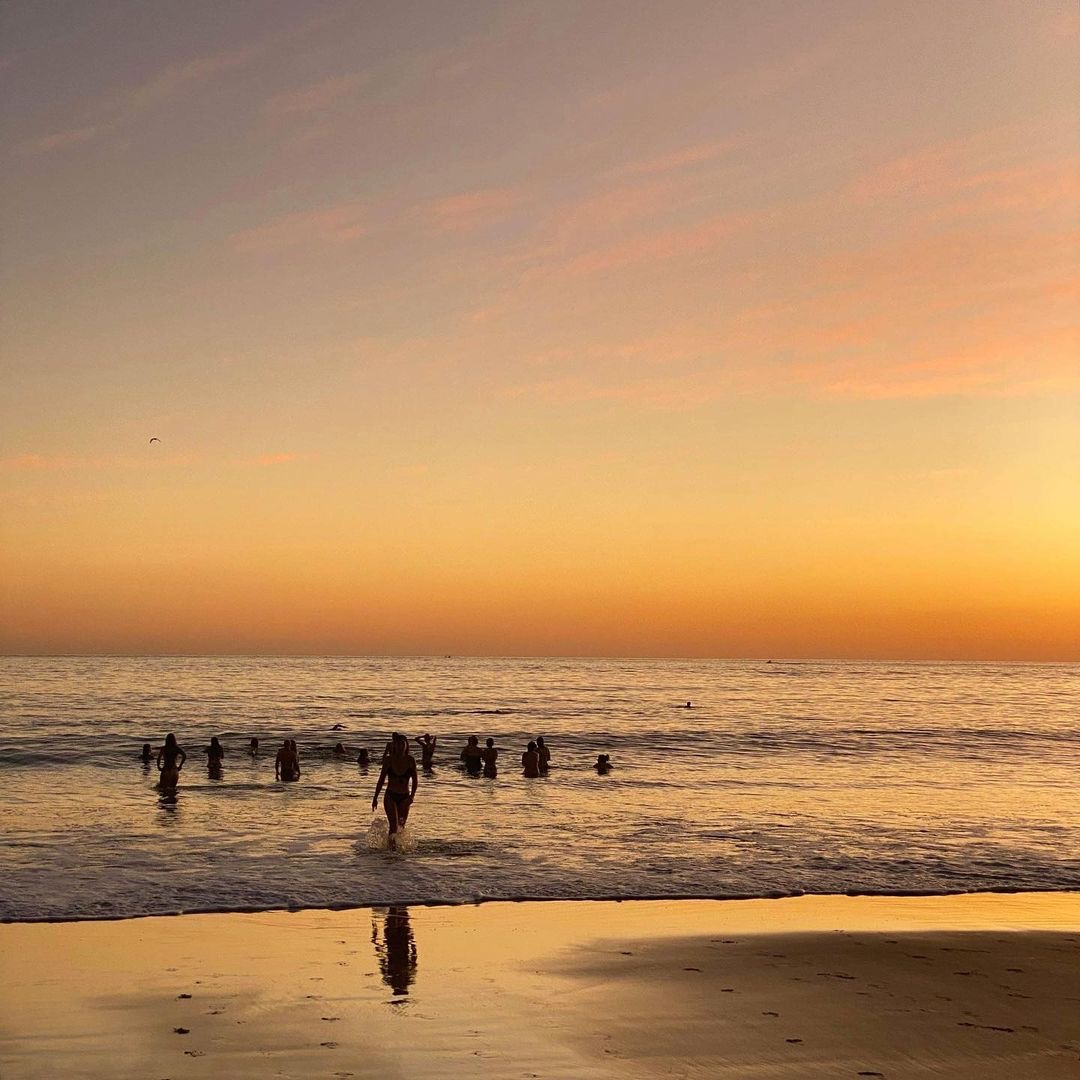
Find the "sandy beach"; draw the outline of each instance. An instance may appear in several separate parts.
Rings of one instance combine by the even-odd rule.
[[[196,915],[123,921],[0,925],[0,1073],[8,1080],[28,1078],[375,1077],[730,1077],[750,1078],[855,1077],[1076,1077],[1080,1067],[1080,895],[1020,894],[914,898],[804,897],[785,900],[490,904],[478,906]]]

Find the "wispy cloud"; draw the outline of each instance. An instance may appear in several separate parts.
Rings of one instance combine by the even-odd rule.
[[[525,197],[523,189],[510,187],[494,187],[457,193],[433,199],[424,208],[437,229],[444,231],[471,230],[501,221],[521,205]]]
[[[253,227],[232,234],[230,241],[234,248],[243,252],[262,253],[311,244],[342,244],[356,241],[368,233],[367,204],[360,200],[351,200],[320,208],[290,213]]]
[[[684,170],[690,167],[714,162],[725,156],[738,144],[738,139],[697,143],[659,155],[628,163],[617,168],[612,172],[618,176],[647,176]]]
[[[61,131],[35,139],[24,145],[24,151],[30,153],[45,153],[88,142],[96,137],[101,129],[96,124],[82,127]]]
[[[323,79],[273,96],[264,107],[263,112],[270,120],[279,121],[305,117],[328,108],[370,81],[370,75],[358,72]]]

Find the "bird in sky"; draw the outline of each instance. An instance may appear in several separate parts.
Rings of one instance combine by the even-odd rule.
[[[151,437],[149,441],[151,444],[156,442],[160,443],[161,440],[157,437]]]

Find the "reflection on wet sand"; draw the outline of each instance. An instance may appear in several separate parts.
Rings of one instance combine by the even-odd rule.
[[[409,920],[408,907],[391,907],[386,909],[382,924],[382,940],[379,935],[380,923],[378,910],[372,910],[372,939],[383,980],[392,990],[395,996],[404,997],[408,995],[408,988],[415,981],[417,966],[417,948]]]

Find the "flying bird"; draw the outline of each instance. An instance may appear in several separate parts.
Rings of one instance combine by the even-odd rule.
[[[151,437],[149,441],[149,443],[153,443],[158,442],[160,443],[160,439],[156,437]]]

